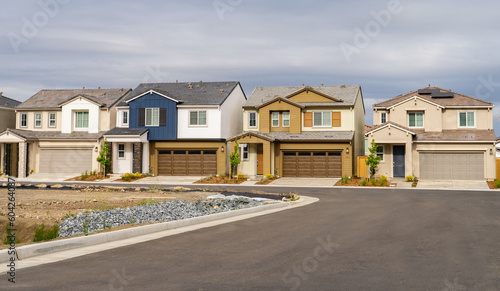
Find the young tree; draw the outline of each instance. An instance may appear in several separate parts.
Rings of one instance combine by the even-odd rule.
[[[377,152],[378,147],[373,138],[371,144],[372,145],[368,149],[370,153],[367,158],[366,163],[366,165],[368,165],[370,169],[370,179],[372,179],[376,172],[381,159],[381,157],[377,156],[376,152]]]
[[[105,138],[104,143],[101,147],[101,150],[97,159],[98,162],[100,163],[104,173],[104,176],[109,172],[109,168],[111,164],[111,161],[109,157],[109,146],[107,141]]]
[[[231,165],[230,171],[230,175],[231,179],[233,177],[233,173],[236,173],[237,175],[237,167],[240,163],[241,162],[240,158],[239,149],[239,144],[236,138],[235,143],[235,144],[233,152],[231,153],[229,157],[230,159],[230,167]]]

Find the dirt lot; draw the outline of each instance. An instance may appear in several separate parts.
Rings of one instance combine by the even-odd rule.
[[[101,189],[87,188],[79,190],[59,190],[17,189],[15,192],[16,204],[15,213],[16,215],[15,226],[17,230],[16,236],[19,240],[17,246],[32,243],[34,236],[36,226],[43,224],[48,227],[61,223],[66,217],[78,214],[84,212],[90,212],[113,208],[124,208],[143,204],[154,201],[167,201],[178,200],[195,201],[199,199],[203,200],[214,193],[201,191],[195,192],[174,191],[168,192],[157,190],[137,191],[109,189],[105,188]],[[0,191],[0,237],[2,241],[0,244],[0,250],[9,247],[2,243],[6,235],[6,231],[8,208],[8,202],[7,189],[3,188]]]

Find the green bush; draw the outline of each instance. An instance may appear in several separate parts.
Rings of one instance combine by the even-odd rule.
[[[266,178],[269,180],[274,178],[272,174],[268,173],[270,174],[266,174],[265,177]]]
[[[363,178],[360,183],[361,186],[367,186],[368,184],[368,180],[365,178]]]
[[[407,183],[408,182],[410,182],[414,181],[414,179],[412,175],[408,175],[406,178]]]
[[[341,184],[347,184],[348,180],[349,182],[349,177],[347,175],[343,175],[345,176],[342,176],[341,180]]]
[[[129,181],[133,179],[134,175],[131,173],[125,173],[125,174],[121,176],[122,180],[127,181]]]
[[[49,228],[45,229],[45,225],[43,224],[40,226],[36,226],[35,231],[35,237],[33,241],[33,242],[37,242],[41,241],[50,240],[58,237],[59,227],[58,225],[55,225],[51,228]]]
[[[371,178],[373,179],[370,179],[370,183],[373,187],[374,186],[377,184],[377,180],[375,178]]]
[[[133,176],[134,179],[138,179],[142,177],[142,175],[138,172],[136,172]]]
[[[495,188],[500,188],[500,180],[499,179],[495,179],[494,182]]]
[[[380,179],[380,184],[381,186],[385,186],[387,182],[387,180],[384,180]]]

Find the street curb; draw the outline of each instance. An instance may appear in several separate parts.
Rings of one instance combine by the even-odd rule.
[[[301,197],[298,201],[282,202],[243,209],[230,211],[180,220],[159,223],[103,233],[94,234],[87,236],[77,237],[60,240],[23,246],[16,249],[17,260],[21,260],[37,256],[44,255],[56,252],[84,247],[116,241],[149,234],[157,232],[179,228],[239,216],[269,210],[287,207],[295,204],[304,202],[306,200]],[[4,249],[0,251],[0,263],[6,263],[10,261],[12,256],[8,254],[9,249]]]

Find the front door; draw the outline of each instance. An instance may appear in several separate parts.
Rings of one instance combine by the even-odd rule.
[[[11,166],[12,160],[11,162],[12,152],[12,144],[11,144],[8,143],[4,144],[4,171],[5,175],[10,176],[12,176],[11,170]]]
[[[261,144],[257,144],[257,175],[263,175],[263,145]]]
[[[405,146],[393,146],[393,176],[396,177],[404,177],[405,175]]]

